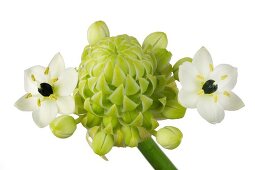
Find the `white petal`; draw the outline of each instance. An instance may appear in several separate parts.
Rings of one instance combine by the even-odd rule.
[[[23,96],[15,102],[15,107],[22,111],[33,111],[37,109],[37,102],[38,98],[37,97],[29,96],[29,94],[27,94]]]
[[[49,66],[49,72],[51,79],[57,78],[61,73],[62,72],[63,72],[65,68],[65,64],[63,58],[60,53],[57,53],[53,58],[50,63]]]
[[[192,62],[196,67],[200,74],[201,74],[206,77],[207,77],[210,72],[212,71],[213,67],[213,62],[210,54],[206,48],[205,47],[201,47],[197,52],[193,58]]]
[[[192,92],[186,91],[183,89],[181,89],[178,94],[178,99],[181,105],[182,105],[187,108],[195,108],[197,105],[198,96],[197,92]]]
[[[237,80],[237,74],[238,76],[237,69],[233,67],[230,65],[225,64],[221,64],[216,67],[215,68],[213,72],[210,76],[210,78],[216,81],[216,83],[218,86],[219,91],[230,90],[232,90],[236,84]]]
[[[219,101],[221,105],[222,105],[225,110],[233,111],[241,109],[243,106],[244,108],[244,104],[240,97],[239,97],[234,93],[230,91],[226,91],[222,93],[219,96]]]
[[[57,105],[58,107],[59,113],[64,114],[69,114],[73,113],[75,109],[75,105],[74,98],[71,96],[66,96],[64,97],[58,97],[57,101]]]
[[[181,65],[180,64],[179,71],[179,80],[183,88],[187,91],[194,91],[199,89],[199,82],[197,78],[198,74],[198,72],[194,65],[193,64],[189,62],[186,62]]]
[[[38,127],[42,128],[46,126],[56,117],[57,113],[57,106],[56,102],[48,100],[41,102],[41,105],[38,110],[34,111],[32,115],[33,117],[34,122],[38,125]]]
[[[77,71],[73,68],[67,68],[69,69],[65,69],[60,75],[57,82],[55,83],[54,88],[55,92],[60,96],[68,96],[72,93],[75,88],[77,84],[78,79],[78,75]]]
[[[204,95],[204,96],[199,98],[198,101],[197,108],[200,115],[206,120],[210,123],[215,124],[215,123],[219,123],[224,119],[224,115],[225,116],[223,107],[217,102],[214,102],[214,101],[213,97],[208,95]]]
[[[45,68],[41,66],[37,65],[37,66],[32,67],[24,71],[24,87],[26,92],[34,94],[38,94],[38,88],[39,84],[44,82],[48,82],[48,76],[44,74],[45,70]]]

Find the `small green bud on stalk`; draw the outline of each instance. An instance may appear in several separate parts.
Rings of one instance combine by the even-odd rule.
[[[185,57],[181,59],[176,62],[173,67],[173,71],[175,80],[179,80],[178,71],[179,73],[179,66],[183,64],[185,62],[192,62],[192,58],[186,57]]]
[[[56,137],[63,138],[67,138],[71,136],[74,132],[76,129],[76,123],[74,118],[70,116],[66,115],[61,115],[63,116],[60,116],[55,119],[50,123],[50,127],[52,132]]]
[[[167,47],[168,42],[166,34],[162,32],[156,32],[149,34],[145,39],[142,46],[144,50],[145,49],[146,50],[151,48],[151,50],[155,50],[161,48],[163,49]]]
[[[109,37],[110,35],[109,30],[106,24],[102,21],[98,21],[94,23],[88,28],[87,37],[89,44],[92,45],[99,41],[103,38],[105,37]]]
[[[114,144],[114,142],[113,135],[109,134],[107,134],[103,131],[99,131],[94,137],[92,143],[92,148],[96,154],[100,155],[101,156],[102,156],[108,153],[112,148]]]
[[[161,129],[157,131],[156,138],[157,142],[163,147],[167,149],[171,149],[171,150],[176,148],[180,145],[183,135],[181,131],[178,128],[170,126],[165,126],[167,127],[161,128]]]

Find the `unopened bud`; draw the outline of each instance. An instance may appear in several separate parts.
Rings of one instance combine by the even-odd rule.
[[[138,129],[135,127],[123,126],[122,129],[123,134],[124,132],[125,144],[130,147],[134,147],[138,146],[139,141],[140,143],[140,138]]]
[[[184,117],[186,110],[187,109],[180,104],[179,103],[176,99],[172,100],[168,100],[164,109],[162,113],[163,116],[169,119],[178,119]]]
[[[167,47],[168,42],[166,34],[162,32],[156,32],[149,34],[145,39],[142,46],[144,48],[142,49],[148,50],[146,49],[151,48],[151,50],[160,49],[158,48],[163,48],[163,49]]]
[[[106,24],[102,21],[99,21],[95,22],[88,28],[87,37],[89,44],[92,45],[99,41],[100,40],[105,37],[109,37],[110,35],[109,30]]]
[[[102,156],[108,153],[112,148],[114,144],[114,142],[113,135],[109,134],[107,134],[104,132],[103,131],[99,131],[94,137],[92,143],[92,148],[95,153],[101,156]]]
[[[159,144],[163,147],[167,149],[173,149],[177,148],[180,144],[183,136],[181,131],[177,128],[171,126],[167,126],[157,131],[156,139]]]
[[[70,116],[66,115],[62,115],[53,120],[50,124],[50,126],[52,133],[56,136],[60,138],[67,138],[71,136],[73,134],[76,129],[76,123],[74,118]]]

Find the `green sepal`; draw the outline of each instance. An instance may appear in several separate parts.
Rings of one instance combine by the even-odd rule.
[[[148,81],[144,78],[140,78],[138,79],[141,91],[142,94],[145,93],[149,85],[149,81]]]
[[[114,142],[113,135],[105,133],[104,131],[100,131],[98,132],[97,132],[93,139],[92,144],[92,148],[95,153],[101,156],[102,156],[108,153],[112,148],[114,144]]]
[[[102,118],[88,112],[85,117],[81,120],[81,124],[85,127],[87,128],[91,128],[95,126],[99,126],[101,124]]]
[[[124,92],[124,87],[122,83],[116,90],[115,88],[115,91],[109,96],[109,100],[114,104],[119,105],[123,104]]]
[[[74,113],[78,115],[81,115],[85,113],[85,110],[83,106],[84,104],[84,100],[80,94],[79,95],[79,90],[77,89],[75,89],[73,93],[74,98],[75,102],[75,111]]]
[[[146,128],[147,130],[151,130],[155,129],[158,125],[158,123],[154,118],[152,113],[148,111],[147,111],[143,113],[143,123],[142,127]]]
[[[166,50],[167,49],[159,49],[155,50],[154,54],[157,60],[157,66],[158,64],[157,71],[157,72],[161,73],[166,67],[170,65],[169,63],[172,56],[171,52]]]
[[[126,79],[125,90],[126,95],[133,95],[135,94],[140,90],[139,86],[133,78],[129,75],[128,75]]]
[[[134,102],[129,98],[126,96],[124,96],[123,103],[123,110],[121,111],[126,112],[135,110],[138,105],[138,104]]]
[[[186,110],[186,108],[179,104],[180,103],[176,100],[168,100],[166,104],[166,106],[163,111],[162,114],[165,117],[169,119],[176,119],[183,118],[185,114]]]
[[[139,141],[140,143],[140,138],[138,130],[136,127],[124,126],[122,126],[122,132],[124,133],[124,137],[125,145],[129,146],[130,147],[134,147],[138,146]]]
[[[112,92],[112,91],[109,87],[106,81],[104,74],[101,74],[98,79],[97,81],[96,88],[98,91],[101,91],[105,94],[111,94]]]
[[[100,127],[98,126],[93,126],[93,127],[88,129],[88,133],[91,138],[93,139],[96,134],[100,129]]]
[[[145,95],[141,95],[140,97],[142,104],[142,112],[144,112],[148,110],[151,106],[153,102],[153,100]]]
[[[122,71],[118,65],[115,65],[114,71],[113,72],[112,85],[114,85],[116,87],[120,86],[120,85],[125,83],[126,77],[125,73]]]
[[[124,135],[121,129],[117,129],[115,132],[114,137],[114,142],[115,146],[122,147],[124,146]]]

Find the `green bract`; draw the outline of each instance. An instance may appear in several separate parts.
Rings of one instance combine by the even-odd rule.
[[[99,38],[93,38],[97,30],[101,36],[103,33],[93,24],[89,29],[88,36],[90,43],[92,38],[93,43],[85,47],[83,52],[79,69],[79,80],[78,87],[74,93],[76,104],[76,114],[84,117],[80,123],[89,130],[97,126],[97,133],[92,135],[89,133],[92,140],[92,147],[97,154],[102,155],[107,153],[111,149],[111,145],[126,147],[124,146],[135,147],[140,142],[150,137],[158,126],[158,120],[170,118],[173,119],[184,117],[185,109],[178,102],[176,97],[178,90],[172,72],[172,67],[169,63],[172,55],[166,48],[167,44],[167,38],[164,33],[158,32],[150,34],[145,40],[142,47],[134,37],[127,35],[121,35],[112,37],[108,37],[109,33]],[[99,150],[100,146],[96,146],[98,143],[103,146],[103,151]],[[107,139],[106,143],[100,142],[101,138]],[[103,24],[103,30],[108,30],[107,26]]]

